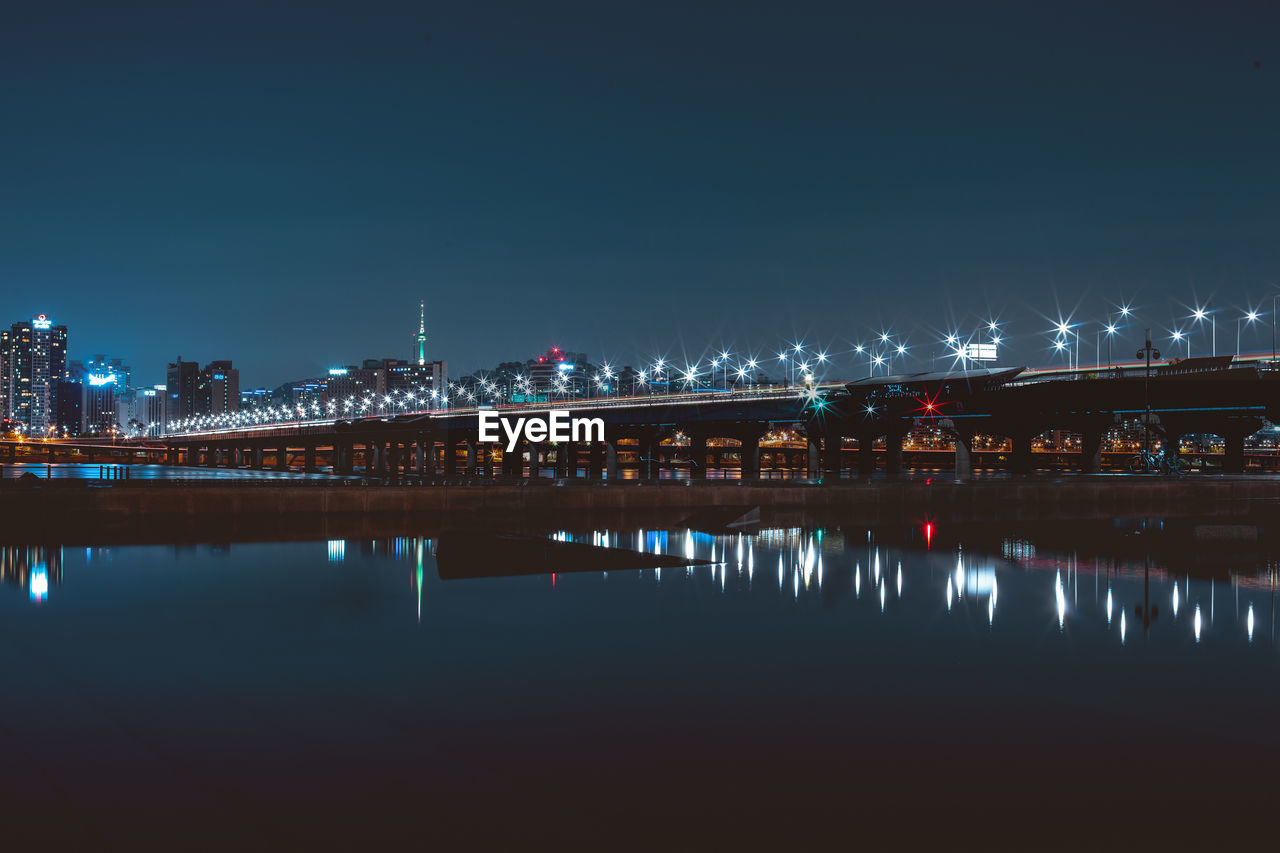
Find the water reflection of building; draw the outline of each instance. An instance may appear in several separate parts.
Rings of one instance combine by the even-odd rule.
[[[47,598],[50,587],[61,584],[63,572],[63,556],[61,547],[27,546],[0,546],[0,580],[27,590],[33,600],[41,601]]]

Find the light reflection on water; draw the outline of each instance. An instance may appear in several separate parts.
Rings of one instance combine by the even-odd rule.
[[[1002,589],[1011,597],[1009,606],[1041,612],[1043,621],[1068,637],[1081,630],[1113,635],[1117,645],[1124,645],[1130,615],[1138,619],[1146,634],[1171,637],[1180,632],[1194,641],[1239,639],[1253,644],[1261,610],[1267,619],[1268,637],[1274,643],[1274,569],[1257,575],[1233,574],[1229,582],[1234,605],[1224,622],[1217,616],[1217,579],[1173,576],[1158,565],[1137,565],[1131,561],[1095,560],[1093,566],[1083,565],[1076,554],[1051,551],[1027,539],[1005,540],[998,555],[955,547],[952,551],[911,549],[879,541],[872,530],[787,527],[713,534],[692,529],[555,531],[552,540],[706,561],[710,564],[663,570],[658,568],[600,574],[602,582],[669,584],[674,578],[696,583],[703,577],[722,595],[765,594],[766,589],[753,585],[755,558],[777,562],[777,588],[794,604],[818,599],[826,607],[854,606],[841,600],[851,592],[851,602],[860,601],[863,583],[870,584],[878,611],[890,614],[889,597],[914,605],[917,614],[935,607],[942,613],[969,619],[976,610],[993,630]],[[128,555],[137,548],[0,547],[0,580],[24,590],[31,606],[47,606],[92,562],[109,562],[117,552]],[[413,564],[410,581],[417,618],[421,619],[423,588],[439,583],[434,567],[435,539],[423,537],[399,537],[383,540],[329,540],[320,544],[319,558],[338,565],[355,557]],[[84,551],[84,562],[67,573],[67,553]],[[215,553],[259,547],[252,545],[221,545]],[[1170,614],[1162,620],[1157,601],[1170,601]],[[546,577],[552,587],[569,577],[557,572]],[[310,542],[285,546],[298,553],[311,550]],[[1183,618],[1184,604],[1193,611],[1190,620]],[[490,573],[502,583],[500,568]],[[1087,590],[1081,601],[1081,577]]]
[[[1211,577],[1176,571],[1149,555],[1084,555],[1035,536],[911,544],[900,532],[802,525],[713,533],[685,528],[611,526],[547,531],[523,540],[551,552],[598,548],[710,561],[701,565],[517,575],[520,566],[481,566],[474,577],[440,572],[449,552],[436,535],[198,546],[0,547],[0,662],[7,679],[0,779],[24,791],[46,778],[83,807],[103,790],[119,790],[161,815],[193,788],[225,803],[331,802],[334,790],[361,833],[385,821],[435,819],[478,792],[485,820],[511,805],[492,791],[536,767],[519,794],[563,816],[589,786],[632,809],[647,794],[714,807],[776,797],[778,779],[802,779],[846,827],[849,804],[865,804],[868,820],[905,797],[916,799],[909,818],[946,801],[968,813],[1042,807],[1047,785],[1057,802],[1103,789],[1094,801],[1122,802],[1135,777],[1114,769],[1136,754],[1151,771],[1140,781],[1185,797],[1187,755],[1205,762],[1204,779],[1246,778],[1245,792],[1269,797],[1278,681],[1273,568]],[[1212,714],[1230,708],[1227,726]]]

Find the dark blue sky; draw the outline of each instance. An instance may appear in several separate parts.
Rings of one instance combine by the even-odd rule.
[[[1236,307],[1270,300],[1280,276],[1280,4],[932,3],[547,3],[34,3],[7,7],[0,30],[0,316],[5,323],[45,311],[70,326],[72,358],[100,351],[128,358],[139,381],[162,381],[165,360],[234,358],[245,384],[275,384],[368,356],[408,356],[419,297],[428,299],[431,355],[448,359],[455,373],[534,354],[552,343],[626,363],[655,354],[697,357],[713,345],[762,352],[798,336],[838,351],[887,324],[930,357],[943,327],[974,328],[991,307],[1007,325],[1011,361],[1046,362],[1048,317],[1076,310],[1076,320],[1094,321],[1123,296],[1142,308],[1144,325],[1186,325],[1184,304],[1211,297],[1223,320],[1218,348],[1233,348]]]

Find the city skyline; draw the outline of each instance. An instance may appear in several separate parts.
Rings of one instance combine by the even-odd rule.
[[[1166,359],[1213,354],[1266,354],[1277,339],[1271,300],[1280,295],[1278,287],[1266,298],[1225,304],[1214,298],[1184,302],[1165,297],[1161,304],[1143,305],[1127,299],[1107,303],[1104,309],[1091,314],[1082,308],[1083,299],[1074,300],[1074,308],[1048,313],[1024,304],[1023,313],[1033,318],[1031,328],[1020,329],[1004,318],[1014,313],[1008,308],[973,314],[966,322],[888,324],[851,330],[856,337],[838,336],[830,342],[799,335],[745,343],[718,341],[677,342],[645,352],[617,339],[596,357],[598,363],[643,368],[658,360],[680,367],[720,365],[728,351],[741,363],[754,362],[762,373],[779,370],[774,360],[800,344],[808,357],[821,356],[814,366],[847,378],[883,374],[895,366],[904,371],[943,369],[968,363],[957,354],[966,345],[997,344],[995,364],[1043,367],[1097,364],[1128,359],[1127,351],[1142,345],[1147,329],[1158,346],[1163,345]],[[405,333],[409,355],[365,353],[352,358],[311,359],[318,366],[310,373],[288,376],[262,364],[246,364],[251,380],[240,383],[243,388],[271,388],[326,376],[332,370],[371,360],[400,360],[421,366],[432,360],[454,363],[447,354],[429,350],[425,300],[419,300],[419,315],[413,329]],[[570,350],[573,342],[559,341],[528,353],[500,351],[509,344],[494,344],[478,365],[452,374],[462,376],[485,373],[504,362],[533,360],[554,345]],[[152,372],[163,382],[164,368],[141,363],[135,388],[153,387]],[[239,344],[214,347],[218,357],[229,356],[242,370],[246,365],[235,352]],[[85,360],[75,337],[67,345],[69,361]],[[112,338],[100,338],[108,351],[123,351],[126,345]],[[54,317],[42,311],[33,317]],[[165,358],[165,365],[183,356]],[[141,361],[126,353],[125,360]]]
[[[127,333],[129,357],[148,381],[173,357],[232,358],[252,371],[245,384],[266,385],[374,355],[403,357],[418,298],[440,308],[427,317],[432,355],[471,370],[492,361],[498,340],[510,354],[540,352],[553,342],[623,362],[617,340],[642,353],[800,337],[837,348],[852,329],[904,325],[925,307],[937,328],[991,311],[1028,336],[1059,299],[1094,316],[1122,297],[1144,304],[1206,301],[1243,308],[1270,298],[1280,270],[1277,86],[1276,10],[1259,4],[1207,11],[1167,7],[1141,14],[1099,6],[1065,20],[1051,8],[1019,7],[994,16],[948,4],[862,10],[818,3],[784,18],[734,5],[635,15],[573,4],[450,8],[388,3],[354,13],[318,11],[302,22],[285,6],[148,9],[28,9],[6,26],[0,71],[25,83],[0,92],[11,131],[0,144],[0,276],[10,320],[46,311],[80,332],[81,352],[114,351]]]

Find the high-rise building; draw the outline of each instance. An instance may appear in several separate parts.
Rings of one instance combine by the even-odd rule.
[[[94,374],[81,384],[81,435],[108,435],[116,428],[115,381],[99,374]]]
[[[156,385],[151,388],[139,389],[136,399],[134,414],[134,418],[138,423],[138,431],[147,436],[158,436],[164,433],[165,401],[166,385]]]
[[[58,381],[56,412],[56,424],[58,435],[66,437],[77,437],[82,434],[83,422],[83,385],[79,380],[63,379]]]
[[[269,389],[262,388],[242,389],[240,393],[240,409],[263,409],[273,405],[275,401],[273,392]]]
[[[362,367],[353,365],[329,369],[322,401],[326,408],[329,402],[335,403],[335,413],[339,415],[349,415],[358,410],[359,402],[366,398],[383,396],[387,391],[385,372],[375,360],[372,367],[366,361]]]
[[[175,363],[168,363],[165,388],[166,400],[164,418],[166,431],[178,422],[200,415],[217,415],[238,411],[241,401],[239,389],[239,373],[230,360],[220,360],[211,362],[203,368],[199,367],[198,362],[184,361],[179,357]]]
[[[67,376],[67,326],[54,326],[48,315],[40,314],[26,322],[15,323],[6,331],[0,332],[0,416],[22,423],[29,435],[46,434],[56,428],[58,382]]]
[[[179,355],[176,362],[167,364],[165,416],[166,431],[178,422],[194,417],[197,413],[196,404],[196,385],[198,380],[199,368],[198,362],[183,361]]]
[[[196,413],[216,415],[231,413],[237,411],[240,403],[239,386],[239,370],[234,368],[230,360],[209,362],[199,373],[196,386]]]
[[[420,393],[429,394],[432,389],[441,390],[447,381],[447,365],[444,361],[424,362],[417,364],[409,364],[397,359],[383,359],[382,368],[385,372],[385,381],[386,393],[399,392],[408,392],[416,395]]]
[[[131,368],[124,363],[122,358],[110,358],[101,354],[96,354],[83,362],[75,361],[69,362],[68,377],[78,381],[86,381],[93,377],[98,385],[107,384],[107,380],[111,380],[118,396],[126,389],[131,388]]]

